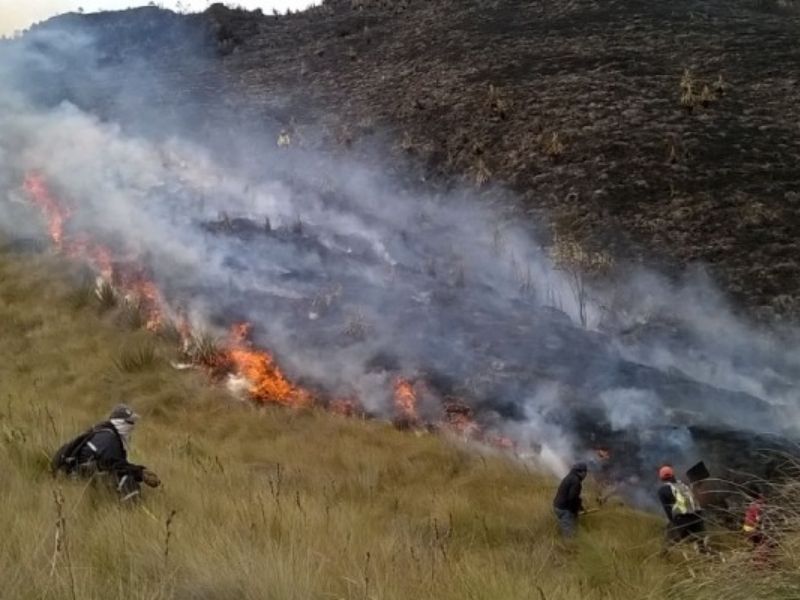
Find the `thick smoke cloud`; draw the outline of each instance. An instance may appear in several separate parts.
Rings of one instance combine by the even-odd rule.
[[[484,427],[515,438],[533,459],[558,473],[594,447],[625,443],[632,449],[621,461],[635,469],[648,469],[664,459],[687,462],[702,458],[696,444],[700,430],[757,432],[794,436],[797,432],[797,377],[800,359],[792,342],[780,341],[738,320],[709,282],[697,276],[677,285],[649,272],[635,272],[612,287],[593,290],[584,328],[570,277],[558,269],[512,210],[492,208],[466,190],[443,195],[410,190],[369,163],[276,144],[276,131],[221,127],[217,143],[200,143],[188,124],[202,118],[202,109],[188,105],[184,114],[164,113],[150,99],[167,84],[139,57],[116,63],[113,73],[129,75],[116,86],[89,32],[73,26],[41,29],[0,49],[0,216],[6,236],[45,235],[40,216],[26,203],[21,184],[26,173],[40,173],[72,212],[67,230],[84,232],[147,266],[173,309],[186,310],[194,322],[222,333],[233,321],[250,320],[256,341],[273,351],[291,377],[336,396],[357,396],[367,410],[382,417],[392,415],[392,379],[399,375],[426,381],[419,411],[434,421],[450,396],[471,404]],[[104,110],[92,108],[97,97],[103,97]]]

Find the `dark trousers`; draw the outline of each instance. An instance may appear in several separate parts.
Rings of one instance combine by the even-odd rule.
[[[577,514],[567,510],[556,508],[554,506],[554,512],[562,537],[567,538],[571,538],[575,536],[577,528],[578,518]]]
[[[702,516],[698,514],[675,515],[672,521],[667,525],[666,532],[666,540],[668,545],[679,543],[687,539],[694,542],[700,552],[707,552],[708,548],[705,536],[705,525]]]
[[[125,469],[121,469],[110,471],[103,471],[99,469],[94,461],[81,464],[77,467],[74,474],[82,478],[91,479],[103,482],[112,488],[114,488],[119,495],[122,502],[136,501],[139,497],[141,486],[139,481],[134,472]]]

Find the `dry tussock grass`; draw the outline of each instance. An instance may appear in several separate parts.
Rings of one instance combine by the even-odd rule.
[[[681,567],[660,558],[661,522],[617,505],[586,517],[577,544],[564,548],[558,540],[549,506],[555,483],[499,456],[487,455],[434,436],[402,434],[385,424],[338,417],[311,410],[297,412],[248,406],[234,401],[195,372],[174,372],[165,361],[148,362],[147,368],[119,369],[109,348],[137,347],[145,333],[120,330],[98,316],[95,307],[76,308],[59,267],[40,259],[0,257],[0,321],[16,324],[0,346],[0,531],[0,572],[4,573],[0,598],[115,598],[434,599],[575,599],[662,598]],[[163,488],[146,491],[141,507],[123,508],[99,485],[51,478],[47,470],[48,455],[62,441],[94,421],[120,400],[130,401],[144,417],[134,439],[132,460],[149,465],[163,478]]]

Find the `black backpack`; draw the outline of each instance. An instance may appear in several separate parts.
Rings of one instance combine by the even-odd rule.
[[[104,429],[111,429],[116,431],[110,423],[102,423],[85,431],[75,438],[61,446],[55,453],[51,461],[51,471],[54,476],[59,470],[69,474],[75,470],[79,454],[88,441],[92,438],[94,434]]]

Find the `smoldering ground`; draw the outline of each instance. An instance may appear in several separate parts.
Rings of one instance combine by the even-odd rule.
[[[594,448],[612,449],[612,464],[620,471],[646,473],[662,460],[687,464],[704,457],[714,466],[742,468],[758,463],[757,450],[797,434],[797,380],[800,364],[792,331],[779,340],[738,319],[706,278],[692,275],[677,283],[640,269],[582,298],[576,291],[574,274],[559,270],[509,203],[489,204],[466,189],[444,194],[413,188],[378,167],[380,159],[361,164],[344,154],[303,149],[289,137],[289,148],[277,146],[281,125],[268,122],[242,126],[235,106],[210,89],[195,97],[171,88],[164,66],[148,59],[148,48],[166,37],[175,48],[196,54],[199,74],[215,60],[204,28],[190,25],[163,10],[133,17],[124,32],[129,45],[115,45],[89,21],[71,17],[1,45],[0,184],[4,193],[0,213],[5,234],[18,238],[46,235],[41,216],[26,200],[22,182],[31,172],[42,178],[68,210],[65,235],[87,235],[114,249],[118,259],[136,261],[149,271],[171,310],[187,312],[194,326],[222,332],[235,321],[252,322],[254,340],[272,352],[293,379],[333,397],[356,397],[371,415],[392,415],[392,382],[397,375],[419,382],[420,412],[425,419],[438,420],[446,403],[455,398],[471,406],[484,429],[513,437],[528,456],[556,472]],[[730,460],[742,439],[749,440],[749,460]]]

